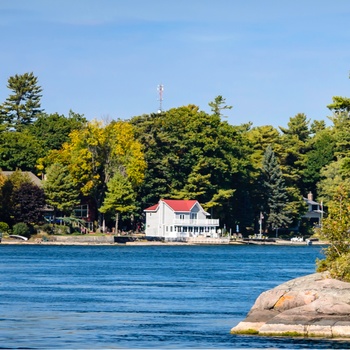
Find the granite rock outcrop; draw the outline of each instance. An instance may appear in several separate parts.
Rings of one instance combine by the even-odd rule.
[[[310,337],[350,338],[350,283],[343,282],[338,280],[332,279],[327,272],[323,273],[316,273],[291,280],[261,294],[258,298],[245,319],[232,329],[230,333],[239,334],[282,335],[288,335]]]

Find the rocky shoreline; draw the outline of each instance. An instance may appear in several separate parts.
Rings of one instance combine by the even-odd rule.
[[[310,337],[333,338],[350,338],[350,283],[344,282],[330,278],[329,273],[316,273],[291,280],[261,294],[258,298],[245,319],[230,330],[232,334],[252,334],[266,336],[293,336]]]
[[[151,241],[139,236],[134,236],[132,240],[123,242],[118,242],[114,235],[97,236],[93,235],[82,235],[80,236],[48,236],[35,238],[32,238],[26,241],[12,238],[3,238],[0,244],[22,244],[26,245],[31,244],[58,245],[153,245],[157,246],[162,245],[204,245],[208,244],[225,245],[269,245],[284,246],[282,245],[294,246],[307,245],[306,241],[300,242],[292,242],[288,240],[278,239],[273,241],[257,240],[231,240],[231,241],[219,239],[210,239],[194,241],[178,242]],[[326,245],[328,242],[316,241],[311,245]],[[116,236],[119,238],[123,238],[123,236]]]

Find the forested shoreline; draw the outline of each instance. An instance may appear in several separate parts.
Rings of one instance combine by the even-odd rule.
[[[266,234],[273,234],[276,229],[297,229],[304,234],[312,234],[313,227],[301,219],[306,210],[303,198],[311,191],[316,200],[327,205],[332,202],[340,185],[346,191],[349,187],[350,155],[350,98],[330,95],[330,126],[323,120],[310,120],[303,112],[291,116],[286,127],[269,125],[255,126],[249,122],[239,125],[230,125],[224,115],[232,106],[227,105],[224,97],[218,96],[208,103],[212,111],[208,114],[195,105],[182,106],[158,113],[135,116],[127,120],[89,121],[81,114],[71,111],[67,116],[56,113],[47,114],[41,106],[42,89],[33,73],[11,76],[8,81],[9,96],[0,106],[0,170],[16,172],[7,177],[0,173],[0,222],[10,228],[19,223],[34,225],[41,224],[40,209],[47,204],[54,209],[54,214],[70,216],[75,205],[88,202],[93,214],[91,218],[98,228],[103,215],[110,228],[117,219],[120,226],[132,229],[143,223],[143,210],[161,198],[184,199],[197,199],[214,218],[219,218],[222,227],[235,230],[238,225],[241,232],[245,234],[257,231],[259,217],[263,214],[263,229]],[[43,179],[43,188],[38,187],[28,181],[21,172],[30,171]],[[36,204],[28,211],[28,203]]]

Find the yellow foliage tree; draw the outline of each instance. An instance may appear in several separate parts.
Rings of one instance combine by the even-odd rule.
[[[41,160],[39,167],[43,168],[54,163],[60,163],[67,166],[74,182],[78,187],[84,196],[90,196],[95,199],[97,209],[100,208],[103,202],[107,188],[107,184],[117,171],[127,178],[135,189],[143,182],[146,165],[141,144],[135,140],[133,128],[129,122],[118,120],[106,125],[98,121],[89,122],[83,129],[73,131],[70,135],[70,142],[64,144],[61,150],[51,152],[46,158]]]

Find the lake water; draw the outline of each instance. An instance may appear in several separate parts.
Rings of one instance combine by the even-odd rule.
[[[350,348],[350,343],[315,339],[270,338],[266,337],[230,335],[230,329],[243,319],[260,293],[290,279],[315,272],[315,259],[322,256],[320,247],[314,246],[83,246],[0,245],[0,348],[24,349],[75,349],[172,348],[273,348],[296,349],[315,348],[319,349],[340,348]]]

